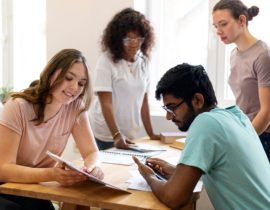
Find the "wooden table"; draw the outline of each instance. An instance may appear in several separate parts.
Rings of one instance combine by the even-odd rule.
[[[128,210],[168,210],[168,208],[156,198],[152,192],[148,192],[132,190],[128,190],[131,194],[115,190],[111,188],[103,186],[99,184],[87,181],[71,187],[63,187],[55,182],[50,182],[35,184],[7,183],[0,185],[0,193],[30,197],[63,202],[69,204],[69,210],[72,206],[79,205],[98,207],[107,209]],[[136,167],[134,166],[128,166],[109,164],[103,164],[101,166],[105,175],[105,181],[118,187],[127,189],[128,183],[125,182],[129,177],[129,170]],[[158,141],[147,141],[148,144],[159,145],[166,148],[167,151],[157,156],[161,158],[173,156],[180,154],[180,150],[172,148],[167,145],[163,145]],[[199,193],[194,193],[190,203],[181,210],[194,210],[196,207],[196,201],[199,197]]]

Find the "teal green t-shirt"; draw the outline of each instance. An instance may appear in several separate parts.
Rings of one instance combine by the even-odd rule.
[[[225,109],[216,108],[198,115],[193,122],[190,127],[187,135],[185,147],[182,153],[179,163],[196,167],[201,169],[204,173],[202,178],[205,188],[214,207],[218,210],[270,210],[270,165],[262,146],[258,136],[255,131],[250,121],[236,105]]]

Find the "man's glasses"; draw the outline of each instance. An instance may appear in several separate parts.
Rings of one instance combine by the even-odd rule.
[[[162,106],[163,109],[168,112],[172,114],[173,114],[173,116],[177,115],[175,114],[175,110],[179,108],[185,101],[184,100],[180,102],[180,103],[173,106],[169,105],[170,106],[163,105],[165,106]]]
[[[123,38],[123,43],[126,47],[127,46],[131,44],[138,44],[140,45],[144,42],[144,38],[143,37],[139,37],[135,38],[125,37],[127,38]]]

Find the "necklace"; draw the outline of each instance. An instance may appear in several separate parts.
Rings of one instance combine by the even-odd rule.
[[[132,74],[134,70],[133,66],[135,66],[132,64],[135,64],[131,62],[127,62],[127,65],[129,69],[130,74],[131,72]]]

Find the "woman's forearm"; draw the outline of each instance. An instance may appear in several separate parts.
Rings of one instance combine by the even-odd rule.
[[[86,156],[86,158],[84,160],[84,166],[88,167],[87,168],[100,165],[99,153],[98,151],[96,152],[92,152]]]
[[[28,183],[35,183],[49,181],[54,181],[53,178],[53,168],[34,168],[13,164],[4,164],[1,166],[0,173],[0,180],[4,182],[9,182]]]
[[[263,111],[259,111],[255,118],[254,118],[252,122],[253,126],[258,134],[259,135],[263,133],[268,127],[270,122],[270,114]]]

